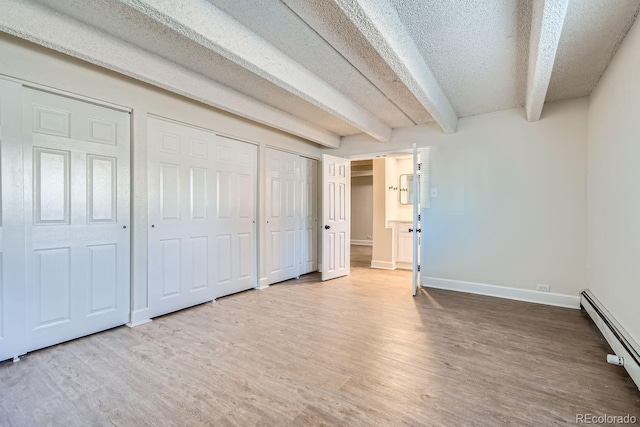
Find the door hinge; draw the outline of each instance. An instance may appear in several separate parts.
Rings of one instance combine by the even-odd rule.
[[[417,167],[420,172],[421,168],[422,163],[418,163],[417,166]]]
[[[418,221],[422,220],[421,219],[421,214],[418,214]]]
[[[420,272],[421,270],[421,268],[419,264],[417,267],[417,271]]]

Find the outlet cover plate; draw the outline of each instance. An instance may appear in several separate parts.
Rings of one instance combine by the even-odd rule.
[[[536,287],[537,290],[543,292],[550,292],[550,286],[546,284],[537,284]]]

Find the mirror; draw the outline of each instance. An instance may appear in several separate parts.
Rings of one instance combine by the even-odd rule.
[[[399,200],[400,204],[407,205],[413,204],[414,192],[416,189],[417,185],[414,185],[414,179],[413,174],[404,174],[400,175],[399,182]]]

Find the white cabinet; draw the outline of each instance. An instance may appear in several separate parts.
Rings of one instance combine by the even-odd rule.
[[[413,229],[413,223],[405,221],[389,221],[390,224],[393,230],[394,242],[394,260],[395,268],[412,270],[413,250],[413,239],[414,231],[408,231]]]
[[[412,228],[412,223],[401,223],[398,229],[397,238],[397,251],[396,266],[400,268],[398,264],[401,263],[412,263],[413,257],[413,233],[408,231],[408,230]]]

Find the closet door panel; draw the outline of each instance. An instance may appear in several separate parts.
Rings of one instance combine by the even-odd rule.
[[[257,244],[256,231],[257,151],[254,145],[217,135],[213,132],[181,124],[149,118],[149,218],[150,222],[149,241],[149,282],[151,315],[156,316],[212,300],[218,297],[252,288],[257,285]]]
[[[130,303],[130,247],[129,222],[130,184],[129,173],[130,121],[129,114],[60,96],[24,88],[23,133],[25,237],[26,331],[27,350],[33,350],[123,324],[129,321]]]
[[[148,121],[149,155],[149,217],[148,252],[149,302],[150,316],[154,317],[215,299],[213,272],[215,268],[212,247],[215,243],[213,204],[213,188],[215,176],[213,153],[216,135],[212,133],[184,125],[149,117]]]
[[[220,266],[216,281],[216,296],[222,296],[257,287],[257,227],[256,223],[257,201],[257,147],[251,144],[218,135],[215,144],[217,154],[215,166],[216,174],[215,194],[216,214],[214,227],[216,231],[218,244],[215,248],[214,257],[219,260]]]
[[[266,217],[267,239],[267,277],[270,284],[294,278],[317,269],[316,243],[317,229],[316,199],[317,195],[316,183],[317,161],[274,149],[266,149],[267,177]]]

